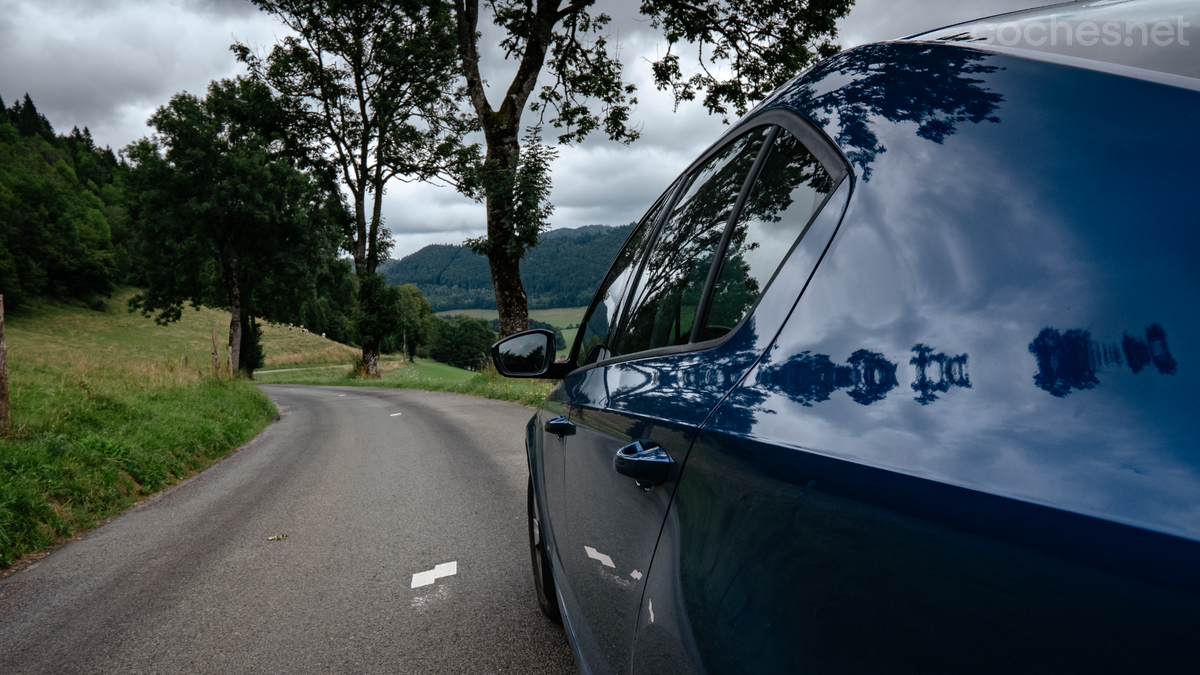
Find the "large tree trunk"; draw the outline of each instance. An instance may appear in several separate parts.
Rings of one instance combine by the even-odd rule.
[[[511,194],[488,195],[486,202],[487,229],[490,246],[488,253],[489,266],[498,308],[499,322],[499,334],[501,338],[528,329],[528,310],[527,297],[520,275],[520,259],[511,253],[509,243],[515,233],[507,223],[513,203]],[[515,168],[519,155],[518,127],[510,125],[499,126],[486,135],[488,143],[487,162],[496,167]]]
[[[380,256],[379,245],[379,238],[382,225],[381,221],[383,188],[382,189],[381,167],[376,170],[373,183],[374,187],[371,217],[368,230],[366,231],[367,241],[365,260],[365,267],[358,272],[360,279],[375,274]],[[379,367],[379,356],[380,352],[378,342],[364,341],[362,353],[362,357],[366,379],[381,379],[381,373]]]
[[[488,195],[486,202],[487,229],[489,246],[488,252],[489,266],[499,315],[499,334],[501,338],[528,329],[528,310],[527,297],[520,274],[520,258],[511,253],[509,243],[515,233],[507,223],[507,214],[513,207],[512,194]],[[512,140],[515,145],[517,139],[514,133]],[[488,155],[493,154],[490,147]]]
[[[518,68],[499,108],[494,110],[488,102],[479,66],[479,52],[476,46],[479,0],[455,0],[460,55],[467,92],[483,129],[487,150],[487,163],[493,166],[515,169],[520,150],[519,136],[523,111],[536,84],[552,40],[553,28],[560,18],[559,9],[562,0],[538,0],[531,27]],[[505,224],[507,211],[513,207],[511,195],[487,196],[487,230],[490,249],[488,255],[498,308],[500,337],[528,329],[528,313],[527,298],[520,276],[518,257],[509,252],[509,240],[515,233]]]
[[[381,375],[379,367],[379,348],[377,344],[368,344],[364,343],[362,350],[362,356],[364,367],[365,377],[369,379],[380,379]]]
[[[227,266],[227,290],[229,297],[231,316],[228,345],[229,355],[229,369],[231,375],[237,372],[240,366],[241,336],[242,332],[241,312],[242,308],[241,289],[239,284],[240,272],[238,264],[235,260]]]

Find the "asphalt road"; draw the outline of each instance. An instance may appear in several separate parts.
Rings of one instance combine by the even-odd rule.
[[[522,432],[531,411],[518,405],[450,394],[369,388],[280,386],[262,387],[280,408],[281,418],[240,451],[205,472],[157,496],[0,583],[0,673],[505,673],[575,673],[563,630],[538,613],[530,572],[525,505],[527,473]],[[412,589],[413,574],[448,569],[453,561],[456,573]]]

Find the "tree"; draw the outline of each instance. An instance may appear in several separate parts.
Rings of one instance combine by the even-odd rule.
[[[75,298],[98,308],[124,274],[120,263],[123,251],[114,245],[122,231],[124,190],[117,175],[117,161],[108,148],[96,149],[88,132],[75,130],[69,136],[56,135],[44,116],[39,113],[28,95],[8,109],[0,99],[0,292],[6,296],[10,310],[37,296]]]
[[[398,288],[399,294],[400,326],[403,348],[410,362],[420,348],[428,344],[432,338],[430,326],[434,316],[430,304],[425,298],[419,288],[412,284],[406,284]]]
[[[394,179],[407,181],[460,176],[465,172],[451,168],[471,160],[475,149],[461,146],[462,135],[471,128],[470,118],[459,117],[455,100],[455,51],[454,24],[448,3],[410,0],[253,0],[262,9],[276,16],[293,32],[262,59],[241,43],[232,47],[251,73],[276,91],[290,112],[296,145],[304,147],[307,164],[341,182],[353,201],[353,218],[345,224],[343,246],[351,254],[360,283],[374,277],[378,263],[387,258],[391,238],[382,218],[382,199],[387,183]],[[378,377],[379,342],[360,336],[367,376]]]
[[[491,331],[486,320],[473,318],[460,313],[451,320],[437,319],[438,329],[430,354],[433,359],[459,368],[472,369],[478,367],[487,354],[491,345],[496,340],[496,334]]]
[[[286,117],[266,86],[250,79],[213,81],[204,100],[183,92],[149,118],[158,135],[131,145],[124,151],[134,168],[130,177],[139,191],[139,225],[147,288],[129,301],[131,307],[163,324],[180,319],[184,303],[224,306],[231,312],[229,334],[230,368],[250,373],[261,363],[256,318],[284,321],[298,312],[312,285],[313,270],[335,254],[338,221],[345,218],[339,197],[299,170],[285,148]]]
[[[545,227],[549,206],[541,203],[550,190],[546,165],[552,156],[540,142],[536,125],[521,149],[522,116],[527,105],[560,132],[559,144],[576,143],[601,126],[611,140],[629,143],[639,135],[628,123],[635,87],[623,81],[621,61],[609,52],[605,31],[612,18],[602,13],[592,14],[593,0],[490,0],[493,23],[506,31],[500,47],[519,64],[498,108],[491,105],[486,96],[478,46],[479,0],[455,0],[458,46],[468,97],[486,139],[486,157],[474,185],[486,202],[487,236],[467,243],[488,258],[499,312],[501,337],[523,330],[528,326],[527,300],[520,276],[520,261]],[[727,114],[730,106],[740,114],[815,59],[835,53],[836,20],[847,13],[854,0],[645,0],[639,9],[665,35],[670,48],[653,66],[656,86],[673,91],[677,105],[705,91],[704,103],[711,113]],[[674,47],[682,41],[697,46],[698,74],[686,75]],[[544,67],[549,69],[549,80],[530,103]],[[723,80],[713,71],[730,73]]]

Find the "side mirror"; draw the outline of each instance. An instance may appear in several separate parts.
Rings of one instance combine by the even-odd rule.
[[[534,329],[515,334],[501,340],[492,345],[491,350],[492,359],[499,373],[507,377],[525,378],[544,377],[550,372],[556,354],[555,337],[552,331],[544,329]]]

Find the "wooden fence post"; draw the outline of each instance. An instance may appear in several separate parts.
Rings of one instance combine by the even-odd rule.
[[[11,430],[10,401],[9,402],[8,381],[7,350],[4,335],[4,311],[3,294],[0,294],[0,436],[7,437]]]
[[[214,374],[219,376],[220,372],[220,366],[218,345],[217,329],[215,325],[212,329],[212,338],[213,346],[212,355]]]

